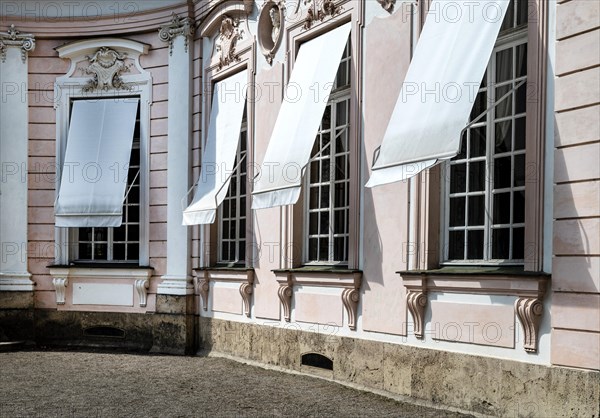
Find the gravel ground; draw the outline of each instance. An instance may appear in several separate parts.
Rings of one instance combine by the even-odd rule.
[[[0,353],[0,417],[131,417],[135,416],[154,417],[258,417],[304,416],[318,417],[333,416],[354,417],[367,416],[384,417],[459,417],[463,415],[403,403],[319,379],[267,370],[220,358],[208,357],[187,357],[46,351],[23,351]]]

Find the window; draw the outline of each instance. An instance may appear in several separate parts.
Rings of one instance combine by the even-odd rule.
[[[245,112],[240,132],[239,145],[236,153],[235,166],[235,170],[232,175],[227,194],[219,208],[219,225],[218,235],[219,239],[218,262],[222,263],[241,264],[245,263],[246,237],[247,191],[247,122]]]
[[[509,7],[471,114],[471,123],[464,132],[461,149],[458,155],[448,163],[445,187],[445,219],[446,235],[444,251],[445,260],[451,262],[463,262],[524,264],[525,218],[525,169],[527,70],[527,0],[512,1]]]
[[[349,229],[350,209],[350,157],[349,130],[351,59],[351,45],[349,41],[345,48],[333,87],[319,128],[311,155],[310,166],[306,177],[305,220],[306,235],[305,260],[310,263],[347,264],[350,233]]]
[[[138,263],[140,258],[140,167],[141,162],[140,131],[140,111],[138,106],[133,142],[128,168],[128,175],[125,198],[123,208],[122,223],[120,227],[106,227],[72,228],[73,244],[73,261],[82,262],[96,262],[100,261]]]

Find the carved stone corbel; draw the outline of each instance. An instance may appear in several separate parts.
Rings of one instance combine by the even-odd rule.
[[[396,0],[377,0],[381,5],[387,12],[392,13],[396,2]]]
[[[427,293],[423,291],[410,291],[407,295],[407,306],[411,315],[413,319],[414,325],[414,333],[417,338],[422,339],[424,336],[424,326],[425,308],[427,304]]]
[[[291,306],[293,291],[291,281],[289,277],[287,282],[280,283],[280,286],[278,290],[278,296],[283,306],[284,310],[284,318],[286,322],[290,322],[291,318]]]
[[[188,52],[189,41],[192,37],[195,31],[194,21],[190,17],[181,18],[173,12],[171,20],[168,24],[162,25],[159,30],[159,40],[169,43],[170,53],[172,56],[174,39],[178,36],[184,36],[185,41],[185,52]]]
[[[203,310],[207,312],[208,304],[208,298],[210,286],[209,285],[209,281],[207,277],[203,278],[203,279],[198,281],[198,291],[200,295],[202,300]]]
[[[538,346],[538,333],[543,311],[543,304],[539,298],[533,298],[521,297],[516,300],[515,305],[515,312],[524,330],[524,349],[528,352],[537,352]]]
[[[139,306],[142,307],[146,307],[147,305],[147,293],[149,286],[149,280],[147,279],[139,279],[135,281],[135,287],[137,291],[139,300]]]
[[[11,24],[7,32],[0,32],[0,60],[5,63],[6,59],[6,52],[8,47],[17,47],[21,49],[21,58],[23,63],[25,63],[27,59],[27,53],[35,49],[35,37],[31,34],[22,34],[15,28],[14,24]]]
[[[357,312],[358,308],[358,304],[360,297],[359,291],[353,288],[349,288],[343,290],[341,298],[344,306],[346,310],[348,317],[348,325],[351,330],[356,330]]]
[[[53,285],[55,290],[56,301],[57,305],[64,305],[65,303],[66,286],[68,285],[68,278],[64,277],[57,277],[52,280]]]
[[[244,312],[247,317],[251,317],[250,312],[251,300],[253,292],[253,288],[252,284],[245,282],[240,285],[239,290],[240,294],[242,297],[243,302],[244,306]]]

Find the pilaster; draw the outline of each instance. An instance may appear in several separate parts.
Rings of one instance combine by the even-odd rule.
[[[182,224],[182,199],[186,196],[190,183],[190,150],[192,127],[192,48],[194,24],[190,18],[181,18],[174,14],[171,22],[160,27],[159,37],[163,42],[167,42],[170,48],[168,74],[168,114],[167,203],[167,271],[158,287],[158,294],[177,295],[188,295],[193,293],[190,256],[190,229]]]
[[[33,291],[34,284],[30,279],[31,275],[27,270],[27,234],[28,184],[27,180],[28,142],[28,73],[27,56],[35,47],[35,37],[30,34],[21,34],[12,24],[6,32],[0,32],[0,165],[1,169],[0,188],[0,244],[1,248],[0,267],[0,291]]]

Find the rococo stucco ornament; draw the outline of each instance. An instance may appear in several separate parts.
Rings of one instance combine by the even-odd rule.
[[[272,64],[274,57],[279,46],[283,31],[284,13],[284,5],[282,1],[266,0],[263,5],[258,21],[258,42],[262,52],[269,64]]]
[[[396,0],[377,0],[381,5],[387,12],[392,13],[396,2]]]
[[[0,32],[0,60],[5,63],[6,59],[6,52],[8,47],[17,47],[21,49],[21,58],[23,63],[25,63],[27,58],[27,53],[35,49],[35,37],[31,34],[21,34],[15,27],[13,23],[9,28],[7,32]]]
[[[222,20],[216,46],[216,50],[219,54],[219,61],[218,70],[223,69],[222,68],[240,60],[240,59],[236,51],[237,42],[243,38],[243,31],[239,26],[239,19],[235,19],[225,15]]]
[[[194,22],[191,18],[180,18],[177,14],[173,13],[170,23],[161,26],[159,32],[159,38],[161,41],[169,43],[170,53],[172,56],[174,39],[178,36],[184,36],[185,41],[185,52],[188,52],[189,39],[192,37],[195,31]]]
[[[122,73],[129,71],[130,66],[123,61],[127,58],[127,53],[120,53],[107,47],[101,47],[94,55],[86,57],[90,64],[87,68],[82,70],[87,74],[94,76],[86,85],[83,89],[84,93],[96,90],[129,90],[132,88],[126,84],[121,77]]]
[[[307,14],[303,27],[306,30],[310,29],[315,21],[324,21],[326,17],[333,17],[341,13],[343,9],[341,6],[335,4],[335,0],[304,0],[304,4],[312,3],[311,7],[308,9]]]

